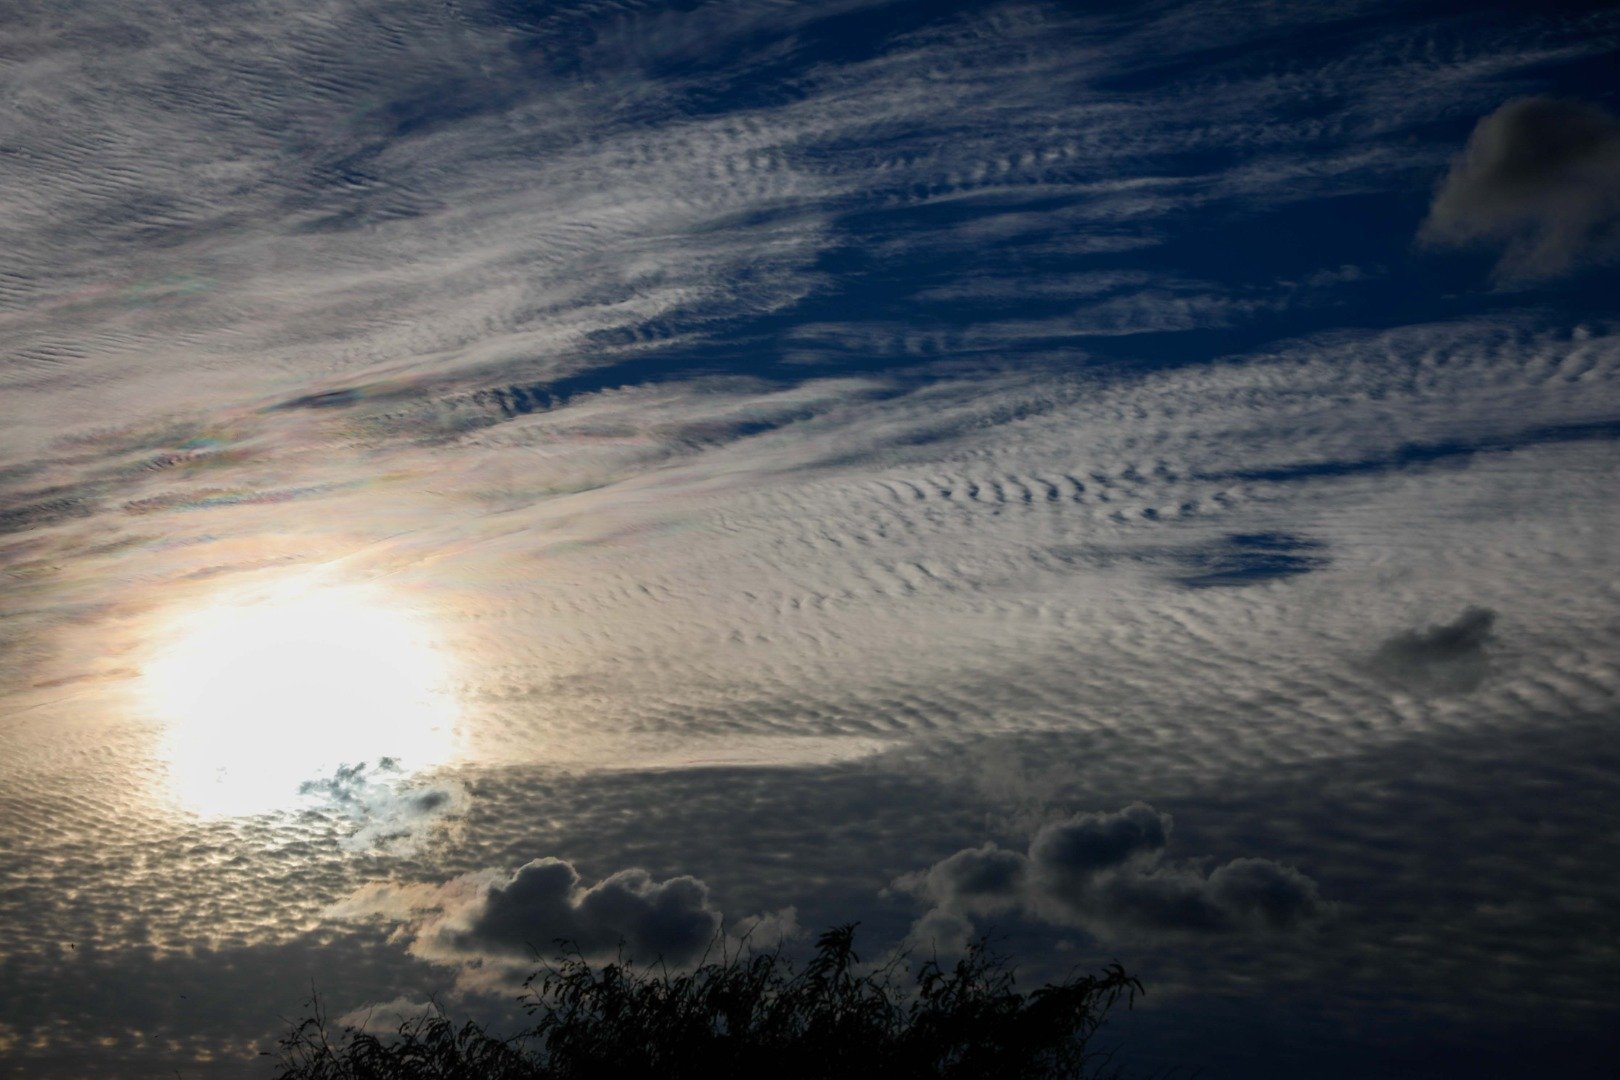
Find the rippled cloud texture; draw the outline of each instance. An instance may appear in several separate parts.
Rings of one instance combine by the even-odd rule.
[[[1142,1066],[1220,1076],[1597,1075],[1612,1067],[1620,892],[1620,561],[1616,58],[1620,20],[1603,7],[829,2],[208,4],[10,2],[0,16],[0,791],[0,1073],[27,1077],[246,1076],[314,982],[356,1024],[426,1003],[498,1018],[531,953],[557,940],[679,963],[745,940],[788,948],[828,923],[860,920],[870,948],[950,952],[992,933],[1035,980],[1118,957],[1150,990],[1125,1028]],[[163,751],[174,725],[141,690],[166,626],[231,594],[296,579],[365,586],[431,630],[459,714],[454,753],[415,769],[396,762],[382,722],[374,759],[323,763],[274,812],[226,815],[175,804]]]

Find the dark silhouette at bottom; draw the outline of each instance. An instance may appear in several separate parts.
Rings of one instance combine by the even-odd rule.
[[[1144,989],[1116,963],[1096,975],[1077,975],[1021,995],[1009,965],[980,942],[949,968],[931,960],[916,966],[903,956],[875,969],[863,969],[854,948],[853,924],[822,933],[813,958],[800,967],[776,951],[730,955],[687,972],[615,962],[596,967],[578,953],[565,951],[526,980],[524,1006],[537,1023],[513,1038],[496,1038],[471,1020],[459,1026],[441,1015],[406,1020],[394,1035],[381,1038],[348,1027],[334,1032],[315,998],[311,1016],[292,1026],[277,1049],[278,1080],[602,1080],[626,1078],[769,1077],[773,1080],[871,1076],[891,1080],[915,1078],[1090,1078],[1110,1075],[1110,1055],[1091,1046],[1109,1011],[1123,999],[1128,1007]]]

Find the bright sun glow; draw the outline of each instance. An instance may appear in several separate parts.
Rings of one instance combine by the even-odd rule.
[[[444,657],[415,617],[388,604],[381,592],[367,587],[296,585],[231,598],[168,623],[142,679],[147,703],[166,726],[165,751],[174,796],[200,813],[238,815],[286,808],[296,802],[303,782],[331,775],[336,766],[392,758],[407,772],[444,761],[453,749],[455,710]]]

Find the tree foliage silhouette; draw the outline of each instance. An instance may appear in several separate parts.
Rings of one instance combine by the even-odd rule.
[[[890,1080],[933,1078],[1064,1078],[1100,1076],[1110,1056],[1093,1050],[1092,1041],[1110,1011],[1122,998],[1128,1006],[1143,987],[1116,963],[1095,975],[1080,975],[1019,994],[1011,967],[981,940],[949,967],[932,960],[913,967],[904,955],[872,970],[861,967],[851,924],[821,934],[813,957],[799,968],[780,952],[739,952],[684,972],[617,961],[595,967],[582,953],[566,951],[526,980],[524,1004],[536,1024],[513,1038],[499,1039],[471,1021],[458,1025],[440,1015],[406,1020],[392,1036],[382,1038],[348,1027],[335,1032],[317,1000],[311,1002],[312,1013],[281,1037],[277,1080],[572,1080],[770,1076],[778,1080],[878,1075]]]

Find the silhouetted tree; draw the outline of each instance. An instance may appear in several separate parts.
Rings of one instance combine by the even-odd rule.
[[[604,1080],[624,1078],[770,1077],[775,1080],[870,1076],[893,1080],[940,1078],[1062,1078],[1098,1076],[1109,1055],[1094,1052],[1092,1038],[1121,997],[1130,1004],[1143,987],[1114,963],[1098,975],[1075,976],[1021,995],[1009,965],[980,941],[950,967],[931,961],[912,968],[903,956],[873,970],[862,969],[854,946],[853,924],[822,933],[811,961],[798,968],[778,950],[727,955],[687,972],[615,962],[595,966],[578,952],[565,952],[526,980],[524,1004],[537,1023],[512,1039],[498,1039],[470,1021],[459,1026],[441,1015],[408,1019],[387,1039],[346,1027],[335,1035],[317,999],[310,1016],[292,1027],[279,1044],[280,1080]]]

